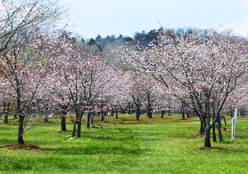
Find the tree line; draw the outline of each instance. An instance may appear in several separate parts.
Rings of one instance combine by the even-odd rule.
[[[24,144],[23,138],[25,122],[28,121],[27,111],[38,111],[42,108],[48,111],[56,109],[61,112],[61,130],[66,132],[65,118],[70,111],[76,115],[72,136],[80,137],[82,115],[86,115],[88,120],[98,113],[102,113],[102,121],[107,111],[113,112],[120,108],[136,109],[135,119],[139,121],[142,108],[146,108],[147,117],[151,118],[154,111],[159,110],[164,114],[165,109],[169,111],[173,108],[191,109],[200,119],[200,134],[205,135],[205,146],[210,148],[210,129],[218,128],[218,141],[222,141],[220,126],[220,118],[226,111],[247,106],[247,82],[248,44],[246,39],[234,35],[229,31],[221,33],[209,30],[203,30],[182,29],[174,30],[162,28],[148,32],[135,33],[134,38],[119,36],[117,39],[114,35],[103,38],[99,36],[86,42],[75,37],[64,28],[58,29],[55,23],[63,17],[63,8],[58,8],[56,1],[44,0],[36,0],[29,2],[10,0],[2,1],[4,9],[0,14],[0,40],[0,77],[1,81],[0,88],[0,97],[5,113],[10,112],[15,113],[19,120],[18,137],[18,144]],[[77,135],[75,132],[77,126]]]

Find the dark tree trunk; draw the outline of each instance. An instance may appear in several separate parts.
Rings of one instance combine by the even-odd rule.
[[[187,118],[189,118],[189,110],[187,108],[186,115],[187,113]]]
[[[73,127],[72,136],[73,138],[75,136],[76,128],[77,120],[75,120],[74,123]]]
[[[91,113],[90,120],[90,124],[93,124],[94,121],[93,121],[95,114],[94,112],[92,115]]]
[[[168,112],[168,116],[171,116],[171,110],[169,108]]]
[[[161,118],[164,118],[165,110],[162,110],[161,113]]]
[[[80,137],[81,135],[81,123],[82,115],[80,115],[79,118],[77,130],[77,137]]]
[[[226,121],[225,116],[221,117],[224,119],[225,126],[226,125]]]
[[[215,120],[215,115],[213,112],[212,119],[213,128],[212,126],[213,134],[213,142],[216,142],[216,138],[215,125],[214,118]],[[213,109],[214,111],[214,108]]]
[[[152,109],[151,105],[150,92],[147,92],[147,116],[148,118],[152,118]]]
[[[66,116],[67,112],[66,111],[62,109],[61,123],[61,131],[66,131]]]
[[[218,141],[220,144],[223,140],[223,139],[220,127],[220,123],[218,122],[217,126],[218,134]]]
[[[89,128],[90,128],[90,121],[91,113],[87,112],[86,113],[86,127]]]
[[[125,113],[122,107],[120,109],[121,114],[125,114]]]
[[[205,134],[205,142],[204,146],[207,147],[211,147],[210,138],[210,128],[209,125],[206,129]]]
[[[14,115],[14,119],[17,119],[17,115],[15,113]]]
[[[111,116],[114,116],[114,109],[112,107],[111,112]]]
[[[19,115],[19,120],[18,135],[18,144],[24,144],[23,135],[24,131],[23,126],[25,124],[23,124],[25,116],[26,115]]]
[[[183,108],[182,111],[182,119],[185,120],[185,116]]]
[[[241,112],[241,116],[244,117],[244,114],[245,116],[243,109]]]
[[[61,131],[66,131],[66,117],[63,115],[62,114],[61,121]]]
[[[185,120],[184,109],[184,101],[182,101],[182,119]]]
[[[206,126],[206,120],[204,118],[200,118],[201,124],[199,132],[202,136],[203,135],[205,134]]]
[[[82,114],[78,113],[76,113],[76,121],[75,119],[72,133],[72,137],[76,136],[75,135],[76,129],[76,123],[78,125],[77,128],[77,137],[80,137],[81,129],[81,124]]]
[[[116,117],[117,120],[118,118],[118,111],[117,107],[115,111]]]
[[[140,108],[139,105],[136,109],[136,121],[139,121],[140,114],[141,114]]]
[[[102,112],[102,114],[101,121],[104,122],[105,120],[105,112]]]
[[[212,128],[213,132],[213,142],[216,142],[216,136],[215,125],[214,123]]]
[[[49,116],[45,115],[45,122],[48,122],[48,117]]]
[[[152,118],[152,111],[151,110],[147,110],[147,116],[148,118]]]
[[[48,122],[48,104],[46,105],[45,116],[45,122]]]
[[[4,123],[7,124],[8,122],[8,115],[4,115]]]
[[[131,105],[130,107],[130,101],[128,104],[128,114],[132,113],[131,112],[131,107],[130,109]]]
[[[205,137],[205,142],[204,146],[207,147],[211,147],[210,136],[211,136],[210,131],[211,128],[210,123],[210,114],[209,110],[210,112],[210,107],[209,107],[210,105],[208,101],[205,105],[205,106],[207,109],[207,113],[206,122],[207,120],[206,124]]]
[[[3,102],[3,109],[4,107],[3,112],[6,113],[7,113],[7,108],[6,110],[7,106],[7,103],[5,102]],[[8,114],[4,115],[4,123],[7,124],[8,122],[8,115],[6,115]]]

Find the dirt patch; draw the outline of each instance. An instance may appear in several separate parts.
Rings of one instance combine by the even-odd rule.
[[[59,131],[56,133],[72,133],[72,131]]]
[[[0,149],[11,150],[36,150],[40,149],[40,147],[36,145],[28,144],[10,144],[12,145],[8,145],[0,146]]]
[[[227,149],[219,147],[202,147],[200,148],[194,149],[191,151],[210,151],[208,152],[213,151],[227,151]]]
[[[194,134],[187,136],[188,137],[204,137],[206,135],[198,134]]]

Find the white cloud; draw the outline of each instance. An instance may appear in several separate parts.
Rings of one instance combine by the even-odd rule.
[[[244,36],[244,37],[248,36],[248,17],[246,18],[245,18],[241,21],[243,22],[237,22],[227,23],[221,24],[221,26],[219,27],[217,27],[215,28],[221,31],[226,30],[230,30],[230,29],[234,31],[232,32],[236,35]]]

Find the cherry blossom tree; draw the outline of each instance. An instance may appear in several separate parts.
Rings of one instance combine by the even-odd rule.
[[[3,80],[1,86],[5,85],[11,88],[5,94],[6,90],[1,91],[3,96],[8,94],[8,97],[15,106],[16,104],[16,112],[19,116],[18,144],[24,144],[23,138],[24,128],[23,124],[25,115],[24,117],[25,108],[28,108],[37,96],[42,85],[42,81],[49,69],[52,59],[51,47],[53,43],[54,28],[61,17],[63,12],[61,8],[57,5],[57,1],[47,0],[33,0],[29,1],[9,0],[0,1],[0,56],[1,62],[0,67],[1,77]]]
[[[32,33],[30,32],[28,37],[27,36],[22,37],[20,36],[15,38],[15,42],[19,42],[24,44],[18,44],[18,47],[14,47],[9,50],[8,53],[4,53],[0,58],[1,60],[0,69],[1,75],[5,82],[10,88],[7,93],[9,97],[16,106],[16,112],[19,116],[19,125],[18,140],[18,144],[24,144],[23,137],[23,121],[25,117],[25,109],[28,109],[37,97],[39,93],[40,89],[44,82],[43,83],[44,78],[50,69],[50,66],[54,60],[54,55],[57,53],[55,49],[52,49],[55,42],[54,38],[43,33],[36,32]],[[2,91],[0,92],[4,93],[7,91]],[[29,39],[26,41],[27,37]],[[12,42],[14,41],[12,38]],[[25,41],[21,41],[24,39]]]
[[[57,4],[57,1],[49,0],[31,0],[27,1],[13,0],[4,0],[0,2],[0,55],[8,52],[12,48],[16,46],[21,43],[15,41],[16,36],[24,35],[28,32],[33,31],[43,30],[49,27],[53,28],[53,27],[62,16],[64,14],[63,7],[59,7]]]
[[[200,133],[205,135],[205,147],[211,147],[210,138],[210,130],[219,118],[224,105],[230,93],[235,90],[236,87],[241,85],[246,80],[247,58],[247,46],[248,44],[245,39],[234,36],[229,32],[223,33],[212,32],[208,36],[195,33],[188,35],[177,36],[172,30],[163,30],[158,37],[160,39],[154,43],[150,43],[148,47],[139,47],[135,50],[126,47],[122,48],[123,52],[120,52],[120,56],[139,71],[144,73],[148,73],[167,89],[164,93],[171,95],[184,102],[186,106],[193,110],[197,114],[201,121]],[[214,115],[214,123],[210,123],[210,115]]]
[[[54,66],[53,71],[51,75],[47,76],[46,84],[44,87],[44,91],[49,91],[50,95],[46,95],[51,97],[51,101],[53,101],[59,105],[64,112],[64,116],[69,105],[72,107],[76,115],[76,119],[74,125],[72,136],[75,136],[76,125],[78,126],[77,131],[77,137],[80,137],[81,125],[81,120],[84,113],[89,111],[93,112],[102,110],[106,110],[110,105],[108,103],[113,94],[114,85],[118,84],[117,71],[115,68],[106,61],[106,54],[95,54],[89,51],[82,50],[78,48],[76,42],[65,42],[61,47],[60,53],[56,62],[53,66]]]

